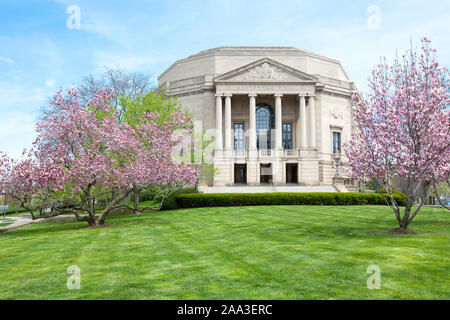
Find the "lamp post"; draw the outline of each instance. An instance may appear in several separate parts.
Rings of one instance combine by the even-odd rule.
[[[336,150],[335,156],[332,158],[334,159],[336,168],[335,177],[340,177],[339,172],[339,165],[341,158],[340,153]]]

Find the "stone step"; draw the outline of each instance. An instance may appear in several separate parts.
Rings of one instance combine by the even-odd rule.
[[[218,187],[208,187],[205,193],[257,193],[280,192],[338,192],[335,187],[331,186],[273,186],[275,187],[270,186],[240,186]]]

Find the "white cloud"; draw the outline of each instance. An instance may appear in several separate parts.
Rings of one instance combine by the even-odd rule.
[[[55,83],[55,80],[53,79],[47,79],[45,83],[46,86],[50,88],[54,87]]]
[[[16,158],[20,156],[24,148],[30,149],[35,138],[35,123],[40,111],[40,107],[43,106],[50,92],[40,87],[31,87],[21,82],[15,83],[0,82],[0,150],[7,152],[11,156]]]
[[[0,56],[0,61],[6,62],[9,63],[13,63],[13,60],[12,59]]]
[[[160,57],[160,58],[148,55],[142,55],[130,54],[122,52],[115,53],[99,51],[96,51],[93,56],[94,64],[97,72],[103,72],[105,66],[112,67],[118,66],[127,70],[136,71],[146,71],[150,65],[158,62],[165,61],[164,57]]]
[[[30,88],[25,85],[15,84],[9,84],[2,82],[4,83],[0,83],[0,109],[2,117],[4,112],[6,112],[20,108],[25,111],[25,109],[29,110],[29,109],[40,105],[40,103],[44,102],[49,93],[41,88]]]
[[[35,129],[35,119],[33,115],[21,112],[13,112],[2,116],[0,128],[0,150],[7,152],[9,156],[16,158],[20,157],[24,148],[30,149],[31,146],[36,136]]]

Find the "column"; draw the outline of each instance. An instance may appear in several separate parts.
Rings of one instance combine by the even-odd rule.
[[[272,162],[272,168],[273,182],[277,185],[283,184],[284,182],[283,168],[282,153],[283,152],[282,147],[282,105],[281,100],[282,94],[277,93],[273,96],[275,96],[275,145],[274,156]]]
[[[217,149],[221,149],[223,148],[222,127],[222,94],[216,94],[216,127],[215,148]]]
[[[316,143],[315,124],[315,96],[310,96],[308,102],[308,118],[309,134],[309,146],[312,148],[316,147]]]
[[[227,93],[226,95],[225,93],[225,149],[230,150],[231,150],[232,131],[231,124],[231,94]]]
[[[296,149],[300,149],[301,147],[301,136],[300,131],[301,133],[300,114],[300,101],[299,103],[299,107],[298,107],[296,123],[295,132],[295,147]]]
[[[259,178],[259,168],[257,160],[258,154],[256,140],[257,142],[256,131],[256,93],[249,93],[249,138],[248,151],[247,174],[247,185],[254,185],[258,184]]]
[[[249,95],[249,149],[256,149],[256,98],[257,94],[251,93]]]
[[[306,144],[307,140],[306,137],[307,133],[306,126],[307,121],[306,116],[306,109],[305,96],[301,95],[299,95],[300,97],[299,102],[300,122],[300,148],[306,148]]]
[[[278,149],[282,149],[282,109],[281,100],[282,94],[275,94],[275,149],[280,150]]]

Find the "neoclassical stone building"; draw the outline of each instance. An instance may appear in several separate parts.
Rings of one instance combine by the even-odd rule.
[[[221,47],[201,52],[175,62],[158,78],[159,87],[166,89],[169,95],[178,97],[183,106],[191,112],[196,120],[202,120],[204,129],[215,132],[215,148],[212,160],[219,173],[214,177],[214,186],[225,186],[244,183],[250,185],[269,183],[276,185],[292,184],[309,185],[331,185],[334,172],[333,153],[341,151],[342,144],[349,139],[351,132],[351,92],[354,88],[339,61],[331,59],[303,50],[292,47]]]

